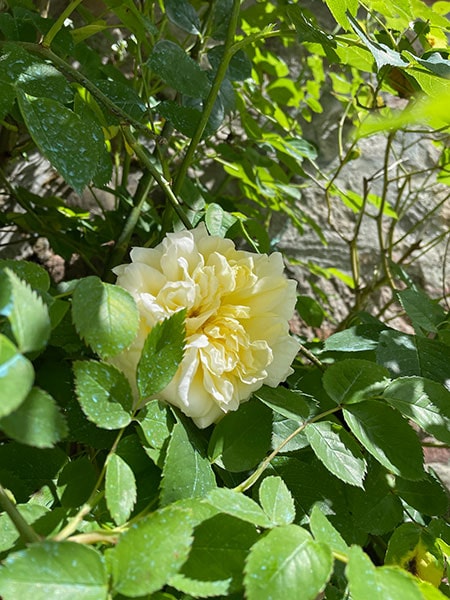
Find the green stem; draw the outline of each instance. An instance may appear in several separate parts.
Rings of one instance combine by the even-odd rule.
[[[103,491],[99,491],[105,477],[107,463],[110,456],[114,454],[126,428],[126,426],[120,430],[104,463],[102,469],[92,492],[89,498],[72,519],[68,522],[66,526],[53,537],[53,541],[63,541],[70,537],[75,533],[85,516],[87,516],[103,497],[105,492]]]
[[[0,506],[8,515],[23,540],[28,543],[35,543],[41,541],[41,538],[36,532],[25,520],[9,497],[5,489],[0,485]]]
[[[239,492],[244,492],[257,482],[257,481],[264,471],[278,454],[293,438],[304,430],[308,425],[318,421],[327,416],[335,413],[342,409],[340,405],[323,412],[308,420],[303,423],[293,432],[282,441],[280,445],[276,448],[267,456],[253,473],[243,482],[234,488],[234,491]]]
[[[64,10],[44,37],[42,41],[42,45],[47,48],[50,46],[54,38],[58,33],[63,26],[65,21],[76,8],[83,0],[72,0],[68,7]]]
[[[123,134],[128,144],[132,149],[142,164],[150,173],[164,192],[172,207],[186,228],[191,230],[192,226],[175,193],[170,184],[159,170],[154,161],[155,161],[139,143],[128,128],[122,128]]]
[[[179,169],[173,187],[173,191],[175,195],[179,195],[188,170],[193,160],[194,155],[202,137],[212,111],[222,83],[225,77],[229,63],[233,55],[237,51],[233,47],[234,39],[238,21],[240,9],[240,0],[233,0],[232,13],[231,11],[230,21],[224,45],[224,53],[209,93],[204,105],[203,110],[198,124]]]

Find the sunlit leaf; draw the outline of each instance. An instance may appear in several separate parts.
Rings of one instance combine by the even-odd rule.
[[[132,470],[128,464],[117,454],[111,454],[108,459],[106,464],[105,491],[106,503],[116,525],[123,525],[128,519],[136,501],[136,481]]]

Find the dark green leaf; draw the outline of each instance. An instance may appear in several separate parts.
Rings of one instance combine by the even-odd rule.
[[[300,420],[305,420],[311,416],[311,409],[307,402],[314,400],[309,396],[301,392],[294,390],[290,390],[281,386],[277,388],[272,388],[264,386],[254,393],[255,396],[277,413],[287,418],[296,420],[300,418]]]
[[[367,465],[358,445],[352,436],[341,425],[327,421],[320,421],[322,422],[312,423],[306,427],[305,432],[308,440],[317,456],[328,470],[341,480],[345,482],[362,488]]]
[[[0,594],[4,600],[15,600],[29,598],[35,600],[59,600],[63,598],[73,598],[79,600],[107,600],[108,586],[107,575],[103,560],[99,553],[90,547],[72,542],[53,542],[47,541],[27,548],[27,549],[9,556],[0,568]]]
[[[50,334],[50,320],[47,307],[39,295],[23,281],[11,270],[6,269],[0,273],[0,314],[7,317],[19,349],[24,353],[41,350],[45,346]]]
[[[343,412],[345,420],[356,437],[367,450],[388,470],[407,479],[416,480],[422,479],[425,475],[423,468],[423,454],[418,436],[403,417],[395,410],[381,401],[368,400],[359,403],[346,405]]]
[[[443,515],[447,513],[449,506],[449,499],[446,491],[441,482],[436,479],[431,475],[427,473],[426,478],[420,481],[410,481],[396,477],[395,493],[412,507],[426,515],[432,516]]]
[[[170,21],[182,30],[194,35],[199,35],[201,26],[199,17],[191,4],[186,0],[164,0],[165,7],[167,16]]]
[[[237,411],[228,413],[216,426],[211,437],[208,452],[212,461],[222,465],[225,469],[235,472],[248,470],[254,467],[263,459],[270,447],[271,437],[272,414],[270,409],[265,407],[260,402],[252,400],[241,405]]]
[[[80,193],[91,180],[96,170],[100,154],[103,150],[104,138],[100,128],[94,130],[83,121],[80,117],[57,101],[46,98],[36,98],[20,92],[18,97],[20,109],[25,122],[34,141],[42,153],[60,173],[70,186]]]
[[[41,448],[46,448],[51,447],[65,437],[68,431],[65,419],[61,413],[54,399],[46,392],[37,388],[33,388],[25,399],[16,410],[0,420],[0,428],[10,437],[24,444]]]
[[[434,381],[419,377],[402,377],[393,381],[385,390],[383,396],[390,405],[394,407],[407,417],[415,422],[423,429],[445,443],[450,444],[450,392],[442,385]]]
[[[396,377],[413,375],[417,375],[434,380],[446,385],[448,380],[448,365],[450,361],[450,347],[436,340],[420,336],[412,336],[396,331],[391,330],[381,333],[377,353],[377,362],[383,365]]]
[[[255,525],[266,528],[271,527],[272,523],[257,503],[247,496],[226,488],[216,488],[209,492],[205,500],[219,511]]]
[[[73,92],[64,76],[55,68],[51,64],[34,62],[33,64],[27,66],[20,74],[15,81],[15,85],[27,95],[40,98],[50,98],[62,104],[70,103],[73,97]]]
[[[83,456],[70,461],[66,464],[60,473],[57,482],[58,497],[63,507],[76,508],[81,506],[88,500],[94,489],[98,479],[98,475],[91,462],[87,457]]]
[[[8,415],[18,408],[25,399],[33,386],[34,378],[34,371],[32,363],[20,353],[11,341],[0,333],[0,418]]]
[[[120,286],[104,283],[97,277],[92,276],[81,279],[74,291],[72,303],[72,315],[74,324],[79,334],[102,358],[106,358],[117,355],[131,344],[137,334],[139,322],[139,314],[135,302],[130,294]]]
[[[0,95],[0,120],[3,120],[9,112],[13,106],[16,96],[16,92],[15,88],[11,85],[5,82],[1,82],[2,89],[2,93]]]
[[[435,50],[425,58],[420,58],[416,56],[411,55],[411,57],[421,65],[433,73],[442,77],[448,78],[450,75],[450,67],[449,63],[448,56],[444,57],[439,51],[439,49]]]
[[[167,40],[162,40],[155,45],[148,61],[148,66],[169,85],[182,94],[195,98],[206,98],[210,89],[210,83],[206,73],[200,67],[179,45]]]
[[[110,513],[116,525],[122,525],[127,521],[136,502],[136,482],[133,472],[128,464],[117,454],[111,454],[108,459],[106,465],[105,490],[106,502]]]
[[[382,535],[391,531],[403,518],[403,507],[400,500],[392,491],[392,478],[388,479],[388,475],[385,469],[372,458],[364,484],[364,490],[354,487],[347,490],[347,499],[350,510],[359,528],[367,533],[375,535]]]
[[[325,312],[317,301],[312,297],[303,295],[299,295],[297,298],[296,309],[301,317],[305,322],[309,326],[317,328],[321,326],[322,323],[325,316]]]
[[[188,559],[181,569],[181,573],[191,579],[201,581],[217,581],[228,582],[228,592],[236,591],[242,588],[242,582],[244,562],[249,550],[259,537],[255,526],[232,516],[224,514],[219,514],[203,522],[195,529],[193,546]]]
[[[134,89],[123,82],[114,80],[100,80],[95,82],[96,87],[102,92],[117,106],[134,119],[138,121],[142,119],[146,111],[146,106]]]
[[[184,498],[203,497],[216,486],[214,474],[208,460],[190,439],[185,429],[181,423],[177,423],[173,428],[172,435],[167,450],[163,472],[160,501],[163,506]]]
[[[420,334],[422,329],[427,333],[432,332],[437,334],[438,328],[445,320],[446,316],[445,311],[439,304],[424,293],[415,289],[410,288],[397,292],[400,302],[409,318],[411,319],[416,334]]]
[[[280,477],[274,476],[264,477],[259,489],[259,495],[261,506],[273,525],[277,526],[282,525],[287,525],[293,522],[295,518],[295,507],[293,498],[285,483]]]
[[[187,106],[183,106],[171,101],[163,101],[158,106],[158,110],[163,117],[173,124],[174,127],[184,135],[191,138],[193,137],[199,123],[201,115],[201,112],[195,108]],[[207,127],[206,134],[207,136],[210,132]]]
[[[132,392],[128,381],[123,373],[110,364],[94,361],[75,361],[74,366],[75,381],[77,397],[81,407],[87,418],[99,427],[106,429],[119,429],[128,425],[131,421],[131,414],[133,403]]]
[[[157,511],[141,519],[121,536],[111,556],[114,589],[126,596],[134,597],[152,593],[158,590],[166,584],[170,578],[176,574],[185,562],[190,550],[192,542],[193,521],[189,510],[173,505]]]
[[[184,354],[185,334],[185,321],[186,311],[182,310],[175,313],[170,317],[156,324],[152,329],[145,342],[137,369],[137,385],[142,399],[153,396],[165,388],[170,382],[177,371]]]
[[[329,367],[324,374],[323,379],[323,383],[325,390],[332,399],[338,404],[343,404],[356,403],[366,398],[383,389],[389,376],[387,369],[369,361],[357,359],[348,359],[346,360],[337,362]]]
[[[228,66],[227,77],[232,81],[243,81],[251,77],[252,67],[252,63],[244,51],[240,50],[232,56]],[[216,72],[223,58],[224,54],[224,45],[217,45],[210,49],[207,54],[210,63],[214,71]]]
[[[327,546],[313,541],[305,530],[295,525],[287,525],[272,530],[252,547],[248,557],[245,572],[245,587],[247,600],[269,600],[275,598],[297,598],[300,590],[302,600],[314,600],[325,587],[333,569],[333,560],[331,552]]]

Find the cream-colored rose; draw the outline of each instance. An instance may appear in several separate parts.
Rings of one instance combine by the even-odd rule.
[[[278,252],[268,256],[237,250],[231,240],[209,235],[203,223],[192,230],[169,234],[155,249],[135,248],[131,251],[131,263],[116,268],[117,284],[128,290],[136,301],[141,317],[139,332],[132,346],[111,361],[125,373],[135,387],[136,369],[146,337],[155,324],[182,309],[187,308],[185,354],[174,379],[157,397],[178,407],[202,429],[219,420],[226,412],[234,410],[256,390],[264,384],[275,387],[292,372],[291,364],[300,346],[289,333],[288,320],[292,317],[296,300],[296,283],[284,277],[282,257]]]

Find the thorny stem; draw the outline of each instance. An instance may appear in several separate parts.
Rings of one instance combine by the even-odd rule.
[[[23,540],[28,543],[33,543],[40,542],[41,538],[31,526],[27,523],[14,504],[1,484],[0,485],[0,506],[8,515]]]
[[[172,207],[186,228],[191,230],[192,226],[177,197],[175,192],[158,168],[154,161],[155,161],[138,142],[131,132],[128,128],[122,128],[123,134],[127,142],[143,165],[148,170],[164,192]]]
[[[212,111],[222,83],[224,79],[231,59],[236,50],[233,46],[234,38],[237,26],[240,8],[240,0],[233,0],[233,3],[227,35],[225,40],[223,57],[218,69],[207,98],[198,124],[179,169],[173,187],[173,191],[175,195],[179,194],[182,188],[185,177],[190,166],[197,148],[200,142]]]
[[[239,492],[244,492],[257,482],[259,478],[272,461],[279,453],[291,440],[305,429],[308,425],[318,421],[327,416],[335,413],[342,409],[341,405],[323,412],[316,416],[303,422],[297,429],[288,436],[267,456],[253,473],[243,482],[234,488],[234,491]]]
[[[326,367],[325,366],[311,351],[307,349],[304,345],[300,344],[300,348],[299,349],[300,353],[304,355],[305,357],[322,371],[325,371]]]

